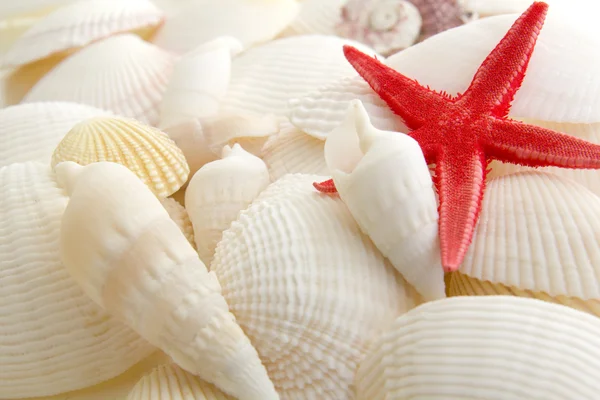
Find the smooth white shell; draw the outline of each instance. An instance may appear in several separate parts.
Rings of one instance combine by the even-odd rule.
[[[113,36],[90,45],[66,59],[40,80],[24,98],[24,102],[47,101],[71,101],[89,105],[111,111],[115,114],[136,119],[151,126],[158,122],[159,105],[167,85],[175,60],[174,56],[131,34],[122,34]]]
[[[340,19],[341,7],[345,4],[347,0],[303,0],[299,2],[300,4],[300,9],[298,14],[292,22],[288,26],[284,32],[285,36],[315,34],[332,35],[336,35],[335,28]]]
[[[600,340],[597,333],[600,328],[600,319],[566,307],[536,300],[505,296],[456,297],[423,304],[397,319],[389,330],[374,342],[367,357],[361,363],[356,376],[357,400],[420,399],[436,400],[465,399],[505,400],[510,399],[535,399],[556,400],[595,399],[600,389]]]
[[[287,175],[268,187],[240,216],[223,235],[210,268],[218,277],[231,310],[259,353],[282,399],[345,399],[353,397],[352,383],[357,365],[364,355],[367,344],[395,318],[422,300],[383,257],[366,236],[362,235],[354,220],[340,199],[317,193],[311,183],[326,177],[313,175]]]

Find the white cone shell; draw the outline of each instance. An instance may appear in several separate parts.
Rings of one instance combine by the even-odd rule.
[[[359,100],[354,100],[349,107],[346,120],[328,136],[325,145],[325,158],[340,197],[348,207],[363,232],[369,236],[380,250],[416,290],[427,299],[437,299],[445,296],[439,242],[437,205],[432,181],[428,167],[418,143],[403,133],[378,130],[371,125],[366,111]]]
[[[61,263],[59,248],[60,221],[69,199],[55,181],[48,163],[28,162],[13,164],[0,169],[0,221],[0,311],[0,398],[9,399],[57,394],[93,385],[116,376],[152,353],[156,349],[119,321],[111,317],[89,299]]]
[[[24,98],[24,102],[47,101],[70,101],[89,105],[111,111],[118,115],[133,118],[153,126],[158,122],[159,105],[167,85],[175,61],[174,56],[131,34],[122,34],[113,36],[90,45],[66,59],[40,80]]]
[[[38,161],[49,165],[54,150],[58,144],[74,125],[89,118],[100,116],[107,116],[111,113],[93,107],[80,104],[64,102],[42,102],[22,104],[8,107],[0,110],[0,167],[14,163],[29,161]]]
[[[394,319],[420,302],[417,294],[383,257],[368,238],[363,235],[340,199],[320,194],[312,187],[312,182],[326,177],[313,175],[287,175],[269,186],[223,234],[210,269],[217,275],[232,311],[259,353],[282,399],[352,399],[352,383],[357,365],[363,356],[367,342],[376,336]]]
[[[65,266],[87,295],[113,315],[118,316],[142,336],[169,355],[182,368],[201,377],[242,400],[263,400],[277,399],[273,386],[255,350],[229,311],[215,275],[208,272],[191,245],[157,199],[135,175],[122,165],[102,162],[82,167],[70,161],[57,165],[56,170],[60,180],[72,194],[62,220],[60,240],[61,255]]]
[[[536,300],[505,296],[474,297],[467,296],[444,299],[422,305],[397,319],[391,328],[372,345],[368,356],[361,363],[356,376],[357,400],[422,399],[434,400],[463,399],[507,400],[520,399],[570,400],[595,398],[600,388],[600,340],[597,333],[600,328],[600,319],[570,308]]]
[[[163,12],[147,0],[80,0],[60,8],[47,16],[22,35],[2,58],[2,66],[18,66],[42,59],[50,55],[71,49],[82,47],[113,34],[126,32],[158,25],[162,22]]]
[[[270,183],[269,173],[266,165],[261,159],[245,151],[240,145],[236,144],[232,147],[226,146],[223,150],[223,158],[212,162],[205,165],[194,174],[186,190],[185,203],[194,228],[195,242],[201,260],[207,265],[211,263],[217,243],[221,240],[222,232],[227,229],[238,216]]]

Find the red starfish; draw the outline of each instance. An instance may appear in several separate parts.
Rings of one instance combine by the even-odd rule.
[[[445,271],[454,271],[459,267],[471,242],[481,208],[488,162],[495,160],[535,167],[544,166],[556,166],[570,168],[600,168],[600,146],[558,132],[506,118],[514,96],[522,81],[549,6],[542,2],[535,2],[522,14],[479,68],[466,92],[455,97],[433,91],[350,46],[344,46],[344,53],[349,62],[370,86],[404,122],[411,131],[409,135],[419,143],[428,164],[435,164],[434,183],[439,195],[439,228],[442,262]],[[329,193],[335,192],[334,183],[330,180],[314,184],[318,190]]]

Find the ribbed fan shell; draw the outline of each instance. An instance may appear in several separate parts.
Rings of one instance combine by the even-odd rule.
[[[77,1],[56,10],[34,25],[18,39],[2,59],[3,66],[16,66],[26,64],[46,57],[52,54],[84,46],[92,42],[114,34],[146,28],[160,24],[163,18],[163,13],[148,0],[89,0],[87,1]]]
[[[362,234],[340,198],[321,195],[312,186],[312,182],[323,180],[323,175],[286,175],[268,187],[223,235],[211,267],[218,277],[231,310],[259,353],[282,399],[347,399],[353,397],[352,383],[357,365],[365,353],[367,342],[386,328],[391,321],[420,302],[420,298],[384,258],[367,237]]]
[[[569,308],[536,300],[504,296],[456,297],[424,304],[397,319],[389,331],[377,339],[370,349],[369,354],[361,363],[356,377],[357,400],[398,400],[403,399],[454,400],[474,399],[497,400],[538,399],[551,400],[568,400],[595,399],[600,389],[600,319]]]
[[[2,192],[0,199],[0,318],[0,398],[4,399],[48,395],[69,391],[93,385],[118,375],[156,350],[122,323],[112,318],[86,296],[61,263],[59,251],[59,233],[62,214],[69,199],[55,181],[49,166],[35,162],[13,164],[0,169],[0,185]]]
[[[233,398],[225,394],[214,386],[187,372],[173,364],[168,365],[161,365],[140,380],[128,395],[127,400],[234,400]]]
[[[74,126],[58,145],[52,156],[52,167],[63,161],[72,161],[82,165],[103,161],[115,162],[124,165],[133,172],[160,198],[165,198],[176,192],[187,181],[189,170],[184,154],[167,135],[155,128],[143,124],[135,120],[116,117],[99,117],[84,121]]]
[[[134,118],[142,122],[154,125],[158,122],[159,105],[174,65],[175,57],[132,34],[114,35],[90,45],[66,59],[41,79],[24,98],[24,102],[60,100],[86,104],[111,111],[118,115]]]

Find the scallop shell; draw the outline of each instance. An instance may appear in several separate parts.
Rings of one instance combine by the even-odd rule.
[[[212,116],[218,113],[221,98],[226,94],[231,74],[231,57],[242,50],[242,45],[238,40],[231,37],[220,37],[197,48],[183,56],[175,65],[174,70],[162,100],[160,111],[160,124],[163,128],[183,123],[189,119]]]
[[[135,120],[117,117],[98,117],[83,121],[73,127],[57,146],[52,156],[52,168],[62,161],[72,161],[82,165],[103,161],[115,162],[124,165],[132,171],[160,198],[165,198],[176,192],[188,179],[189,169],[184,154],[167,135],[155,128],[143,124]]]
[[[232,222],[236,220],[240,211],[246,209],[249,205],[270,183],[269,173],[266,165],[261,159],[245,151],[240,145],[236,143],[233,147],[225,146],[222,153],[222,159],[207,163],[195,173],[190,182],[186,191],[185,203],[194,228],[196,246],[201,259],[206,265],[210,265],[217,243],[221,240],[222,232],[230,226]]]
[[[288,113],[288,100],[310,92],[337,78],[357,75],[354,70],[344,57],[342,48],[344,44],[352,44],[370,54],[375,54],[372,50],[355,42],[332,36],[316,35],[307,35],[281,39],[247,50],[233,60],[231,79],[228,92],[222,103],[221,113],[254,113],[259,115],[272,114],[285,117]]]
[[[110,113],[93,107],[74,103],[62,102],[39,102],[11,106],[0,110],[0,167],[14,163],[29,161],[38,161],[48,164],[57,145],[73,126],[82,121],[93,117],[110,115]]]
[[[115,114],[136,119],[154,126],[158,121],[158,109],[175,61],[175,57],[131,34],[114,35],[91,45],[69,57],[41,79],[31,90],[23,100],[28,102],[58,100],[78,102],[114,112]]]
[[[576,182],[547,173],[530,171],[500,177],[488,182],[479,222],[459,273],[475,280],[506,286],[506,291],[516,289],[518,294],[543,298],[554,297],[554,301],[567,303],[576,301],[568,298],[578,298],[582,302],[591,302],[590,308],[595,312],[599,310],[600,290],[600,249],[597,244],[600,239],[600,221],[597,216],[600,205],[600,197]],[[462,280],[452,277],[449,294],[476,294],[458,283]],[[492,293],[487,290],[480,295]]]
[[[277,400],[273,386],[255,350],[229,311],[215,275],[208,272],[191,245],[152,192],[129,170],[120,164],[105,162],[95,163],[82,167],[72,162],[64,162],[56,166],[57,177],[71,196],[63,217],[60,232],[61,255],[65,266],[89,297],[102,307],[125,322],[137,332],[166,353],[182,368],[201,377],[241,400]]]
[[[163,13],[148,0],[85,0],[74,2],[56,10],[37,23],[20,37],[3,57],[2,66],[19,66],[39,60],[51,55],[83,47],[93,42],[117,33],[139,30],[158,26],[163,21]]]
[[[211,267],[218,277],[231,310],[259,353],[282,399],[353,399],[352,383],[357,365],[363,356],[368,342],[398,316],[422,301],[416,293],[381,255],[367,237],[363,236],[347,209],[339,198],[321,195],[314,190],[311,182],[325,178],[313,175],[287,175],[268,187],[240,216],[223,235]]]
[[[325,141],[316,139],[308,135],[287,122],[281,123],[281,130],[277,135],[273,135],[265,144],[261,152],[261,157],[268,166],[271,180],[274,181],[289,173],[298,173],[322,175],[327,175],[329,172],[324,157],[324,149]]]
[[[153,40],[155,44],[162,48],[182,54],[195,48],[220,36],[231,36],[241,41],[245,48],[271,40],[291,22],[298,12],[298,3],[294,0],[220,0],[216,2],[208,0],[190,1],[183,5],[178,12],[168,19],[163,27],[158,32]]]
[[[347,0],[303,0],[300,2],[300,9],[296,17],[287,27],[282,35],[288,36],[299,35],[319,34],[326,35],[336,35],[335,27],[340,19],[341,8],[345,4]]]
[[[0,169],[0,185],[2,192],[0,199],[0,329],[0,398],[5,399],[50,395],[87,387],[116,376],[152,353],[155,349],[126,326],[103,311],[86,296],[61,263],[59,248],[60,220],[69,199],[56,182],[49,166],[38,162],[14,163]]]
[[[557,305],[535,300],[501,296],[492,296],[487,298],[467,297],[451,298],[423,304],[397,319],[389,330],[374,342],[367,357],[362,361],[356,376],[357,400],[414,399],[442,400],[467,398],[492,400],[529,399],[561,400],[570,399],[594,399],[600,389],[600,343],[597,333],[600,328],[600,320],[581,312]]]
[[[128,395],[127,400],[234,400],[233,398],[225,394],[212,385],[203,381],[197,377],[186,372],[173,364],[168,365],[161,365],[140,380]]]
[[[436,197],[430,172],[419,144],[409,136],[396,132],[378,130],[371,125],[366,111],[359,100],[351,102],[345,122],[328,136],[324,150],[325,158],[339,195],[362,230],[403,276],[427,300],[445,297],[443,270],[441,262],[438,227],[438,217]]]
[[[192,223],[190,220],[187,210],[179,202],[172,198],[166,198],[161,201],[161,203],[171,218],[178,226],[190,244],[195,245],[194,238],[194,232]]]

